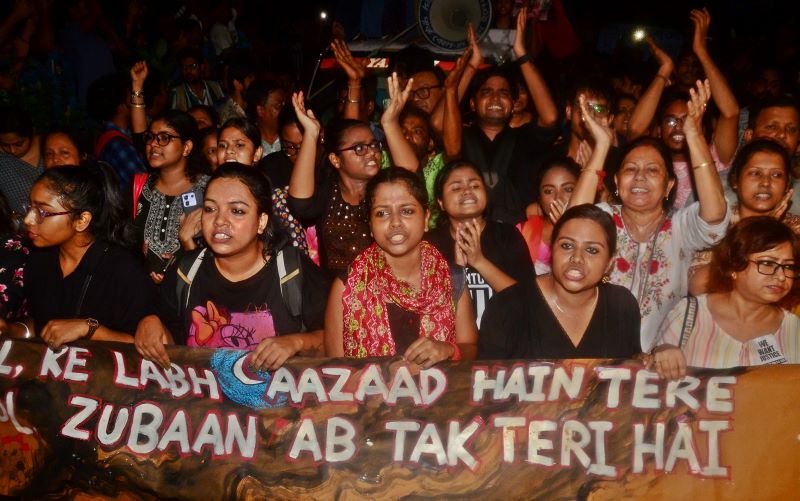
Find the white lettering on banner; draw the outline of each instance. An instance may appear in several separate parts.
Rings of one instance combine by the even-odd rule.
[[[34,433],[34,430],[20,424],[16,416],[16,390],[11,390],[6,392],[5,396],[0,404],[0,423],[11,421],[12,424],[17,432],[29,435]]]
[[[399,462],[409,461],[415,463],[419,462],[423,454],[433,456],[439,466],[457,466],[460,462],[473,471],[480,463],[466,447],[482,427],[482,422],[479,418],[475,418],[464,427],[457,420],[450,420],[448,424],[448,431],[444,442],[438,428],[435,423],[427,423],[423,425],[416,421],[406,420],[388,421],[385,425],[386,430],[395,432],[393,460]],[[405,447],[408,433],[420,431],[419,435],[413,440],[414,445],[408,457],[405,456]]]
[[[76,382],[87,382],[89,378],[89,372],[82,372],[78,370],[86,367],[87,359],[82,357],[90,355],[89,350],[81,347],[65,346],[56,352],[49,348],[44,353],[42,361],[40,365],[39,376],[44,379],[51,377],[56,380],[62,380]],[[61,367],[60,360],[64,356],[66,356],[65,367]]]
[[[4,340],[0,346],[0,376],[6,376],[11,378],[15,378],[24,370],[22,365],[11,366],[6,364],[6,361],[13,345],[13,340]]]
[[[555,368],[550,379],[546,379],[552,370],[551,366],[533,365],[527,366],[519,364],[511,368],[501,367],[494,368],[494,377],[490,377],[488,368],[482,367],[474,367],[472,377],[472,391],[471,402],[476,403],[483,402],[487,393],[491,392],[491,398],[495,401],[505,401],[511,399],[520,402],[540,402],[545,400],[544,387],[545,382],[549,383],[546,399],[550,401],[558,401],[563,393],[570,400],[575,400],[579,398],[584,387],[585,381],[585,367],[578,365],[569,368],[560,366]]]
[[[325,432],[325,442],[324,453],[315,429],[313,420],[307,417],[302,419],[288,455],[290,459],[297,460],[303,452],[310,453],[316,462],[324,461],[332,463],[350,460],[356,454],[356,447],[354,442],[355,434],[355,427],[347,419],[339,417],[332,417],[327,420]]]

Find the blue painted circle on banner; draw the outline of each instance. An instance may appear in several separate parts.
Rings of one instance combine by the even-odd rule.
[[[267,400],[266,393],[272,377],[269,371],[249,371],[245,366],[248,362],[248,358],[251,353],[235,350],[218,349],[210,357],[210,365],[218,380],[222,391],[227,398],[233,402],[256,410],[285,407],[287,403],[287,396],[283,393],[277,395],[275,399],[271,401]]]
[[[455,39],[450,39],[437,32],[431,19],[431,14],[436,12],[432,10],[435,5],[446,0],[420,0],[418,4],[417,14],[418,26],[423,35],[432,45],[448,51],[463,51],[469,45],[466,34],[466,28],[464,29],[463,38]],[[484,36],[490,27],[492,10],[491,5],[491,0],[460,0],[461,5],[466,5],[472,2],[480,12],[480,21],[473,26],[475,31],[476,36],[479,40]],[[450,1],[451,5],[457,3]]]

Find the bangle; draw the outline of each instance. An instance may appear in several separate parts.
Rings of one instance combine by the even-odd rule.
[[[451,357],[450,356],[450,360],[454,361],[458,361],[461,360],[461,352],[459,347],[457,343],[455,342],[451,343],[452,348],[453,347],[454,351]]]
[[[477,66],[470,63],[468,63],[467,66],[477,72],[480,68]]]
[[[130,106],[134,108],[145,108],[146,106],[146,104],[142,103],[143,104],[138,104],[131,102],[130,101]]]
[[[24,327],[25,331],[24,338],[27,339],[32,337],[31,333],[27,325],[23,322],[17,321],[18,322],[14,322],[14,324],[18,324]]]
[[[713,162],[709,161],[706,161],[692,167],[693,170],[697,170],[708,166],[714,165]]]
[[[516,64],[521,66],[523,64],[527,62],[531,62],[533,57],[529,54],[531,53],[527,53],[515,60]]]
[[[136,97],[143,97],[144,95],[143,90],[138,90],[140,91],[133,91],[131,92],[131,96]]]
[[[665,84],[665,85],[669,85],[670,82],[668,78],[663,76],[663,75],[657,73],[655,76],[656,78],[660,78],[664,80]]]

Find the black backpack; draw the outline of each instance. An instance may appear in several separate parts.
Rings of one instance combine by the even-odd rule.
[[[275,257],[279,272],[281,293],[284,304],[292,317],[301,324],[301,331],[305,331],[305,327],[302,321],[302,294],[301,285],[302,269],[300,259],[299,250],[292,246],[286,246],[277,253]],[[180,308],[184,309],[188,306],[191,284],[200,267],[208,249],[204,248],[189,253],[181,258],[178,263],[176,287],[176,295],[178,299]]]

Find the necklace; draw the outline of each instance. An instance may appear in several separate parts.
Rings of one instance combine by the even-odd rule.
[[[566,312],[559,304],[557,300],[557,295],[555,291],[551,297],[551,301],[558,311],[563,314],[566,314]],[[595,288],[595,296],[592,305],[589,309],[589,311],[593,311],[597,303],[599,296],[599,289]]]

